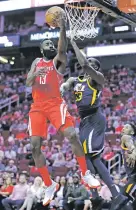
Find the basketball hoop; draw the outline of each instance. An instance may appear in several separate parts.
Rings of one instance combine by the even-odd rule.
[[[94,38],[98,35],[97,31],[95,27],[95,19],[99,11],[100,10],[96,7],[94,7],[90,4],[92,3],[88,3],[83,0],[65,0],[64,5],[65,3],[65,11],[69,22],[70,32],[70,38],[73,39],[77,40],[78,39],[83,40],[86,38]]]

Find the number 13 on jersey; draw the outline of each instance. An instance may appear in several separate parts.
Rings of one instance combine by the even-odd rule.
[[[40,84],[46,84],[46,74],[44,77],[40,77]]]

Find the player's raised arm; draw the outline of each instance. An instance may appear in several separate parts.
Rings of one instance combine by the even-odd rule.
[[[55,62],[55,66],[56,64],[57,69],[60,73],[64,73],[66,65],[67,57],[66,53],[67,51],[67,46],[68,44],[66,34],[66,25],[65,18],[65,14],[66,13],[62,14],[60,19],[59,22],[60,31],[60,35],[58,43],[58,53],[54,60]]]
[[[104,83],[104,77],[102,73],[101,73],[97,70],[95,70],[95,69],[91,63],[92,62],[89,62],[80,50],[77,45],[72,39],[71,42],[71,43],[75,51],[76,55],[77,58],[79,63],[83,69],[85,73],[86,73],[91,76],[91,78],[97,82],[98,84],[103,85]]]

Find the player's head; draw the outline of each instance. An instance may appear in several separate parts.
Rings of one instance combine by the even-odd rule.
[[[93,58],[88,58],[88,61],[91,67],[92,66],[96,71],[100,71],[101,66],[99,61],[97,59]]]
[[[47,39],[45,39],[41,42],[40,46],[40,50],[44,57],[50,60],[51,59],[53,59],[57,54],[57,50],[54,45],[54,44],[51,40]]]
[[[123,135],[129,135],[136,136],[136,125],[133,123],[128,123],[124,125],[121,133]]]
[[[86,60],[88,60],[90,67],[91,67],[97,71],[100,71],[101,66],[99,61],[97,59],[93,58],[89,58]],[[84,76],[86,78],[90,78],[90,74],[89,76],[86,72]]]

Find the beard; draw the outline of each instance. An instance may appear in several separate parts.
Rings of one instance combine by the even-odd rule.
[[[51,50],[47,50],[43,49],[43,53],[44,57],[45,57],[50,60],[54,58],[57,54],[57,52],[56,48],[55,48]]]

